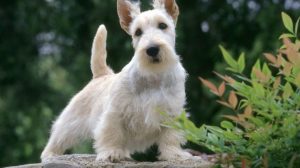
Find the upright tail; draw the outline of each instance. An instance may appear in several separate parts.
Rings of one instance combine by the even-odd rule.
[[[106,60],[107,56],[106,47],[107,31],[104,25],[100,25],[94,38],[92,49],[91,64],[91,68],[93,76],[93,78],[96,78],[105,75],[109,74],[113,74],[113,72],[109,66],[107,66]]]

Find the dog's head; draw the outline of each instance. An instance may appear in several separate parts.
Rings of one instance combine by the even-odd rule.
[[[178,62],[179,58],[175,51],[175,29],[177,18],[179,14],[179,10],[175,0],[153,0],[153,7],[154,9],[142,12],[140,12],[140,7],[138,2],[131,2],[128,0],[117,0],[117,8],[121,26],[128,34],[132,36],[133,42],[133,46],[135,49],[135,54],[133,59],[137,59],[138,62],[142,68],[151,69],[151,71],[156,70],[163,69]]]

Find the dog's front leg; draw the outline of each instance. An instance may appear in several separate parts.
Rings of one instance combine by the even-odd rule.
[[[97,124],[96,128],[94,131],[94,137],[95,141],[94,146],[96,150],[97,154],[97,156],[96,160],[115,162],[117,162],[121,160],[126,160],[131,159],[129,151],[125,148],[126,139],[124,135],[124,128],[120,125],[122,124],[121,119],[121,118],[118,114],[118,113],[111,112],[107,112],[102,116],[100,120]]]
[[[178,131],[168,128],[164,128],[164,130],[162,130],[162,133],[158,142],[158,145],[160,153],[159,160],[183,160],[192,159],[193,157],[191,154],[185,151],[181,148],[181,144],[184,144],[186,141],[182,135]]]

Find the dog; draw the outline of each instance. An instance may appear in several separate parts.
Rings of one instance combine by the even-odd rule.
[[[185,87],[186,72],[180,61],[180,57],[176,54],[175,47],[175,28],[179,11],[178,7],[175,0],[153,0],[153,10],[140,12],[139,2],[132,2],[125,0],[117,0],[117,9],[121,28],[132,37],[132,43],[135,50],[134,56],[128,64],[118,73],[113,72],[106,62],[106,44],[107,32],[104,25],[100,25],[93,41],[91,61],[91,68],[93,75],[93,79],[77,94],[72,99],[52,126],[51,135],[47,144],[41,155],[42,160],[55,155],[62,155],[66,149],[70,148],[82,140],[89,138],[94,138],[94,145],[97,155],[96,160],[116,162],[123,160],[131,159],[130,153],[138,152],[142,152],[154,144],[157,144],[159,152],[158,160],[186,160],[194,157],[190,154],[182,149],[181,145],[185,143],[185,139],[181,133],[174,129],[162,126],[166,118],[161,114],[161,110],[171,117],[177,116],[183,111],[186,100]]]

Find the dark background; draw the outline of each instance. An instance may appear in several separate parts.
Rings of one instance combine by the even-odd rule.
[[[92,79],[89,65],[91,45],[93,37],[99,24],[104,23],[108,30],[108,63],[117,72],[130,60],[134,52],[131,46],[131,38],[120,28],[116,10],[116,0],[27,0],[1,0],[0,5],[0,157],[0,166],[15,165],[35,162],[39,162],[39,156],[47,140],[52,121],[60,113],[71,97]],[[284,31],[281,21],[280,11],[285,11],[295,20],[300,14],[300,2],[295,0],[193,0],[177,0],[181,13],[177,26],[177,51],[182,57],[182,61],[189,75],[186,87],[187,95],[187,111],[191,113],[191,118],[198,125],[205,124],[217,124],[221,114],[229,112],[217,104],[214,97],[202,86],[197,77],[201,76],[214,81],[218,81],[211,71],[215,70],[221,73],[225,73],[223,60],[217,45],[222,44],[236,56],[241,52],[245,52],[248,66],[253,64],[254,60],[262,56],[263,52],[273,51],[280,46],[278,39],[279,35]],[[92,153],[91,143],[89,142],[76,148],[72,152],[85,153]],[[149,7],[149,1],[144,0],[143,7]]]

